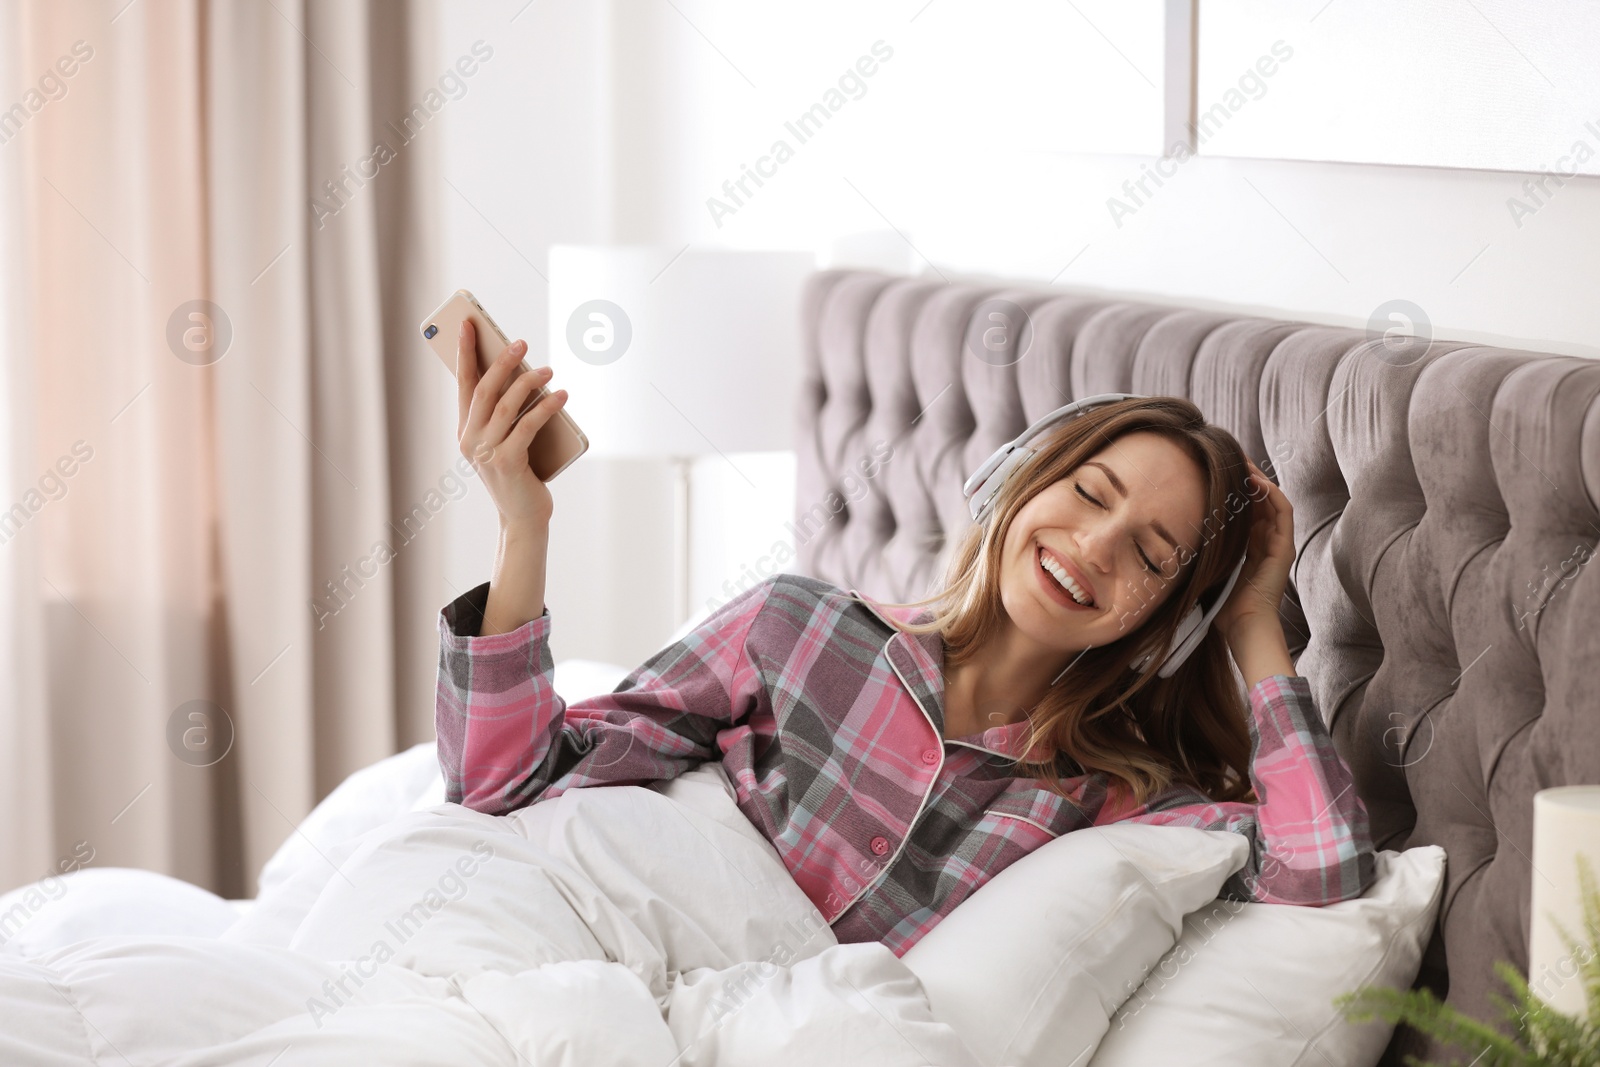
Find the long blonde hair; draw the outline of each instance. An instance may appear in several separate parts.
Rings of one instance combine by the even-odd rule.
[[[1110,442],[1135,431],[1159,434],[1184,448],[1204,474],[1206,509],[1200,548],[1179,570],[1170,596],[1126,637],[1084,651],[1029,714],[1030,729],[1022,752],[1044,745],[1042,759],[1017,759],[1019,773],[1046,781],[1056,793],[1075,804],[1053,773],[1057,755],[1066,754],[1088,773],[1103,772],[1131,792],[1137,804],[1179,782],[1216,801],[1250,800],[1248,708],[1239,690],[1224,637],[1214,627],[1171,678],[1159,678],[1152,662],[1142,674],[1129,669],[1145,652],[1169,648],[1180,621],[1204,591],[1221,585],[1246,551],[1252,512],[1245,453],[1231,432],[1207,423],[1198,407],[1182,397],[1137,397],[1094,407],[1054,429],[1032,445],[1037,451],[1005,481],[985,522],[969,528],[952,552],[941,592],[908,605],[937,605],[930,621],[900,624],[907,632],[938,632],[945,642],[947,666],[969,661],[1007,622],[1000,589],[1001,550],[1016,514],[1037,492],[1067,476]]]

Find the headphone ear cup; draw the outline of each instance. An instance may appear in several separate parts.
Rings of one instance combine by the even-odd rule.
[[[1034,451],[1027,445],[1049,428],[1100,405],[1139,397],[1145,394],[1121,393],[1102,393],[1069,403],[1037,419],[1019,435],[992,453],[962,484],[963,495],[968,499],[970,513],[975,522],[982,522],[989,511],[989,501],[1013,468]]]
[[[1198,607],[1193,607],[1181,621],[1172,641],[1161,658],[1159,676],[1170,677],[1181,664],[1188,653],[1178,654],[1183,647],[1203,621],[1203,616]],[[1131,664],[1129,669],[1143,673],[1157,654],[1150,651]]]
[[[995,470],[1010,453],[1011,449],[1007,447],[1003,447],[994,453],[975,471],[968,478],[964,483],[962,489],[964,496],[970,499],[977,495],[982,486],[986,484]]]
[[[1180,625],[1167,658],[1159,672],[1161,677],[1170,677],[1199,645],[1210,630],[1211,622],[1227,602],[1241,573],[1244,562],[1242,558],[1234,568],[1221,590],[1211,596],[1204,611],[1200,602],[1193,606]],[[1207,602],[1207,598],[1202,597],[1202,602]]]
[[[1158,673],[1160,677],[1170,677],[1182,664],[1204,636],[1204,614],[1197,604],[1192,607],[1182,620],[1173,639],[1171,648]]]
[[[1005,455],[992,472],[987,475],[970,496],[969,509],[974,521],[981,524],[992,510],[994,500],[1003,484],[1018,467],[1035,453],[1033,449],[1024,446],[1015,448]]]

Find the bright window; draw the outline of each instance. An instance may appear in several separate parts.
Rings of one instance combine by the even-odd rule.
[[[1387,0],[1201,0],[1198,22],[1197,114],[1202,154],[1502,170],[1600,174],[1600,7],[1591,0],[1438,0],[1402,3]]]

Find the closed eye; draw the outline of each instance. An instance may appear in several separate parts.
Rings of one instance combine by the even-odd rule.
[[[1135,549],[1146,567],[1151,573],[1160,575],[1159,569],[1152,564],[1139,545],[1135,541]],[[1074,486],[1077,493],[1086,500],[1098,507],[1105,509],[1104,505],[1085,491],[1080,483],[1075,482]]]

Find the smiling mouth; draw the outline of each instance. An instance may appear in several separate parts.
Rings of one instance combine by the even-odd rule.
[[[1094,601],[1088,590],[1082,588],[1060,564],[1046,554],[1045,549],[1041,545],[1036,552],[1038,566],[1045,574],[1077,607],[1092,608],[1096,606]]]

